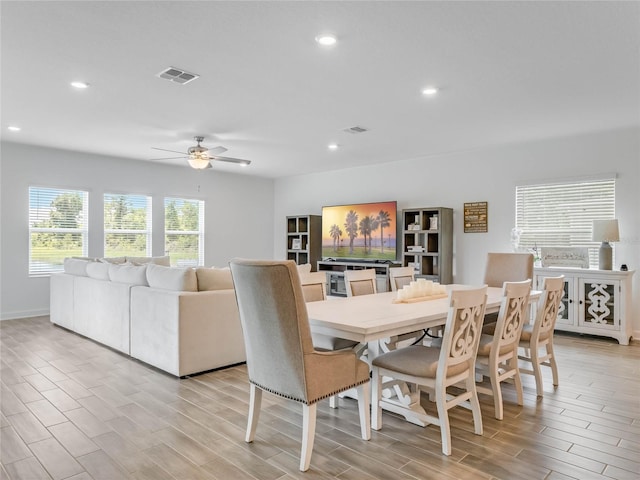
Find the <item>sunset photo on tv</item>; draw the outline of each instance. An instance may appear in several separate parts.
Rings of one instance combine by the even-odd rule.
[[[370,260],[396,260],[396,227],[397,205],[395,201],[368,203],[333,206],[325,206],[322,210],[322,257],[338,259],[343,258]]]

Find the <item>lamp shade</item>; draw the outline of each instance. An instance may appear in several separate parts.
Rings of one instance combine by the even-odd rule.
[[[618,219],[612,219],[610,220],[594,220],[593,223],[592,237],[593,241],[606,242],[615,242],[619,241],[619,236]]]

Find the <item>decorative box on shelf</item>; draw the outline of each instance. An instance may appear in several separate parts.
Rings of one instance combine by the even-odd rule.
[[[542,267],[534,269],[534,283],[537,289],[542,289],[543,278],[564,275],[564,293],[556,325],[556,330],[567,331],[616,338],[621,345],[628,345],[632,334],[632,278],[635,271],[622,271],[589,269],[565,267]]]

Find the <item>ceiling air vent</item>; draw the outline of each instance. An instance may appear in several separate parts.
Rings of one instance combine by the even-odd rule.
[[[200,77],[199,75],[187,72],[183,70],[174,67],[170,67],[158,73],[157,76],[160,78],[166,79],[173,82],[181,84],[186,84]]]
[[[367,131],[367,129],[359,126],[354,126],[343,130],[345,131],[344,132],[352,134],[357,134],[362,133]]]

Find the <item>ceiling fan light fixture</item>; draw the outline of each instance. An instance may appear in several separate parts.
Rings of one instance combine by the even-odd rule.
[[[191,167],[195,169],[206,169],[209,165],[209,159],[204,157],[193,157],[188,159],[188,162]]]

